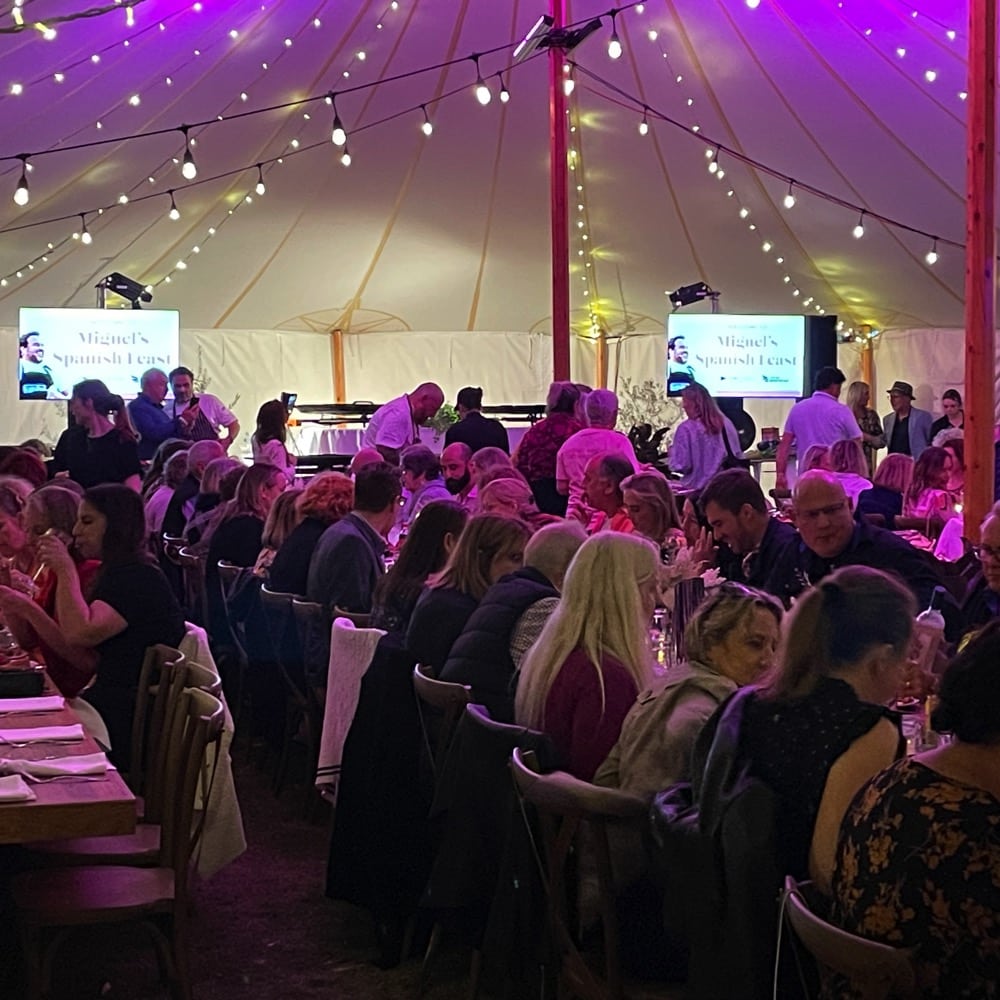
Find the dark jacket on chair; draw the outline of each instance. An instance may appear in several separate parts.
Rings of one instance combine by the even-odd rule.
[[[558,591],[542,573],[532,567],[525,567],[502,578],[489,589],[454,643],[440,675],[441,680],[471,685],[475,701],[485,704],[494,720],[505,722],[513,722],[513,693],[511,689],[515,668],[510,652],[511,634],[522,614],[532,605],[544,598],[558,596]]]

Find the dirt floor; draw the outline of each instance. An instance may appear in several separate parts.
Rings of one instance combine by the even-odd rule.
[[[268,772],[248,763],[245,752],[237,751],[234,764],[249,846],[245,855],[196,889],[196,908],[190,928],[195,1000],[310,1000],[314,998],[349,1000],[416,998],[421,963],[416,955],[394,970],[382,971],[370,963],[374,955],[372,925],[365,912],[329,900],[322,895],[329,835],[329,821],[306,822],[301,818],[302,788],[289,787],[280,800],[271,795]],[[124,928],[90,929],[75,934],[61,949],[53,982],[52,1000],[160,1000],[170,993],[160,982],[155,955],[142,931]],[[428,1000],[456,1000],[465,996],[467,955],[459,949],[445,949],[436,963],[424,997]],[[0,992],[5,999],[20,1000],[24,990],[15,985],[16,944],[9,938],[5,945]]]

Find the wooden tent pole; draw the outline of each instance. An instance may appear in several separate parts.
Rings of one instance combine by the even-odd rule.
[[[568,173],[567,158],[566,101],[563,85],[563,49],[553,45],[549,51],[550,145],[551,245],[553,380],[570,380],[569,239],[569,210],[567,196]],[[566,0],[551,0],[551,15],[553,19],[553,29],[560,29],[565,23]]]
[[[339,327],[331,331],[331,355],[333,372],[334,398],[336,403],[346,403],[346,385],[344,352],[343,331]]]
[[[968,76],[966,261],[965,284],[965,452],[967,468],[965,484],[964,535],[971,540],[978,540],[980,524],[993,502],[994,477],[995,373],[995,177],[996,131],[997,0],[970,0]]]

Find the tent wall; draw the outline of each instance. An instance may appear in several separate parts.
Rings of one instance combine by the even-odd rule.
[[[488,403],[527,403],[543,399],[551,376],[551,342],[548,334],[508,332],[431,332],[401,331],[345,334],[346,399],[386,400],[429,378],[440,382],[450,402],[462,385],[482,385]],[[190,329],[181,331],[181,360],[207,381],[205,388],[233,406],[243,428],[241,447],[247,448],[259,404],[283,391],[297,391],[301,403],[333,401],[333,373],[330,339],[324,332]],[[902,378],[915,386],[918,406],[940,413],[940,392],[949,387],[963,388],[963,338],[961,330],[888,331],[879,338],[875,351],[876,383],[874,406],[880,413],[888,410],[885,391],[894,379]],[[17,331],[12,328],[1,328],[0,349],[12,362],[1,378],[0,414],[6,443],[37,436],[52,442],[65,426],[65,406],[59,403],[18,402],[16,382]],[[664,346],[662,334],[637,334],[609,345],[609,380],[626,376],[635,381],[662,377]],[[597,354],[594,343],[575,339],[572,350],[573,378],[593,384]],[[781,426],[791,402],[749,402],[747,408],[759,427]],[[850,380],[860,378],[861,358],[855,346],[841,345],[838,361]]]

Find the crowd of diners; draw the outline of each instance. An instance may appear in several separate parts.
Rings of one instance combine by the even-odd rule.
[[[380,407],[349,467],[300,482],[286,440],[287,413],[278,399],[260,406],[250,465],[226,455],[235,433],[203,415],[164,414],[165,374],[144,374],[141,418],[163,436],[150,448],[129,418],[130,406],[91,379],[75,387],[70,405],[77,422],[46,467],[37,442],[0,452],[0,613],[23,647],[37,651],[63,694],[86,699],[101,714],[113,761],[125,766],[138,671],[147,645],[178,645],[186,626],[180,596],[158,564],[164,531],[203,555],[212,595],[219,559],[246,568],[252,584],[305,597],[335,614],[368,615],[387,643],[440,679],[466,684],[495,719],[547,733],[563,769],[580,779],[648,796],[693,776],[695,744],[734,693],[746,689],[739,750],[750,773],[770,787],[780,805],[774,848],[781,871],[811,881],[828,902],[828,919],[853,933],[912,951],[923,997],[995,996],[1000,965],[1000,504],[987,515],[966,561],[972,565],[964,594],[943,562],[892,531],[894,517],[952,520],[963,490],[961,401],[953,391],[937,424],[911,406],[912,388],[894,383],[891,420],[872,419],[866,385],[855,383],[841,404],[842,373],[824,368],[812,396],[792,408],[778,455],[779,488],[791,487],[791,507],[780,517],[745,468],[722,468],[740,440],[712,397],[695,382],[681,392],[685,419],[673,430],[667,468],[643,467],[618,423],[616,394],[568,382],[552,383],[545,414],[510,452],[506,428],[482,414],[482,390],[465,388],[439,452],[420,442],[420,428],[445,402],[441,388],[428,382]],[[711,570],[715,578],[685,631],[686,658],[665,671],[656,664],[649,626],[677,579]],[[931,694],[929,725],[951,737],[908,758],[894,701],[901,690]],[[912,658],[915,617],[935,596],[946,621],[938,660],[920,674]],[[327,686],[330,629],[321,629],[303,652],[305,677],[318,690]],[[625,881],[652,877],[638,839],[618,852]],[[828,978],[824,996],[856,996],[856,984]],[[219,596],[208,619],[214,641],[229,612]]]

